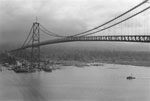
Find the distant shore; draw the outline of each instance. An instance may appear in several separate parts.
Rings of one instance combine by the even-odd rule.
[[[44,51],[43,52],[42,56],[49,60],[56,61],[61,61],[69,65],[69,64],[78,65],[82,65],[90,63],[98,63],[119,64],[126,65],[141,66],[150,67],[150,52],[140,51],[122,51],[108,50],[90,49],[79,48],[81,49],[73,48],[74,49],[61,48],[63,49],[59,48],[58,49],[52,48],[54,49],[48,49]]]
[[[52,49],[48,49],[42,50],[41,55],[41,61],[50,61],[54,63],[66,66],[74,66],[81,67],[88,66],[89,63],[98,63],[115,64],[128,65],[139,66],[150,67],[150,52],[146,52],[142,51],[140,52],[134,51],[119,51],[107,50],[89,49],[84,49],[70,48],[72,49],[64,48],[50,48]],[[10,63],[14,63],[15,61],[15,59],[13,58],[8,58],[8,57],[5,53],[1,53],[0,56],[0,63],[3,63],[4,61]],[[26,53],[26,57],[31,58],[30,51],[27,50]]]

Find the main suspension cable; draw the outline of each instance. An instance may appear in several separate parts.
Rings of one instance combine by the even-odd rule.
[[[41,30],[44,34],[55,37],[61,37],[63,36],[52,35],[54,34],[49,33],[41,28],[40,27],[40,32]]]
[[[94,32],[83,35],[81,36],[85,36],[94,34],[98,32],[100,32],[115,26],[130,19],[134,17],[147,10],[150,9],[150,6],[148,6],[148,7],[144,9],[137,13],[136,13],[133,15],[125,19],[118,22],[107,27]]]
[[[50,36],[53,36],[53,37],[65,37],[65,36],[62,36],[53,32],[48,30],[44,26],[40,24],[40,26],[41,27],[40,30],[46,34]],[[42,29],[42,28],[44,28]],[[45,29],[43,30],[43,29]]]
[[[96,27],[86,31],[73,35],[70,36],[76,36],[84,34],[92,31],[99,28],[104,26],[105,25],[110,23],[123,16],[130,12],[139,7],[145,3],[149,1],[148,0],[144,0],[144,1],[135,6],[129,10],[118,16],[100,25]]]
[[[31,34],[33,28],[33,24],[32,26],[26,39],[21,47],[24,47],[26,43],[29,38],[29,37]]]

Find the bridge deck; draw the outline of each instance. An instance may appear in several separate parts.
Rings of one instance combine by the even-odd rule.
[[[78,37],[67,37],[51,40],[49,40],[41,42],[40,42],[39,46],[40,44],[40,46],[50,44],[61,43],[66,42],[81,41],[112,41],[127,42],[136,42],[149,43],[150,41],[150,35],[125,35],[123,36],[94,36]],[[32,45],[28,45],[21,48],[15,50],[19,50],[28,48],[33,47],[37,47],[38,45],[39,44],[34,44],[32,47]]]

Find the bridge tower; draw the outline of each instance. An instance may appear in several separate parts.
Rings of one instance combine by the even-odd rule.
[[[38,69],[40,66],[40,45],[39,47],[40,39],[40,31],[39,24],[37,21],[33,23],[32,36],[32,44],[31,57],[31,66],[32,68],[36,65]],[[38,44],[38,46],[36,47],[34,47],[34,44]]]

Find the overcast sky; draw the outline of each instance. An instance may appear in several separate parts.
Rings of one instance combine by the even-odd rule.
[[[34,21],[36,16],[38,17],[38,21],[48,29],[56,33],[63,35],[72,35],[81,32],[99,25],[105,22],[110,19],[111,19],[124,12],[141,2],[143,1],[141,0],[0,0],[0,44],[9,43],[19,43],[21,44],[26,37]],[[121,28],[117,27],[113,29],[110,29],[111,34],[118,33],[120,34],[120,28],[122,33],[124,34],[128,33],[129,34],[149,34],[145,32],[147,31],[148,33],[148,27],[144,27],[150,25],[148,22],[149,17],[148,12],[146,12],[129,21],[121,25],[120,24]],[[51,37],[44,35],[40,38],[47,39]],[[149,4],[145,4],[145,5],[138,9],[137,10],[137,11],[142,9],[142,8],[147,6]],[[142,45],[145,49],[148,45]],[[131,31],[127,29],[133,29],[132,33],[130,33]],[[111,31],[115,29],[118,29],[115,31]]]

